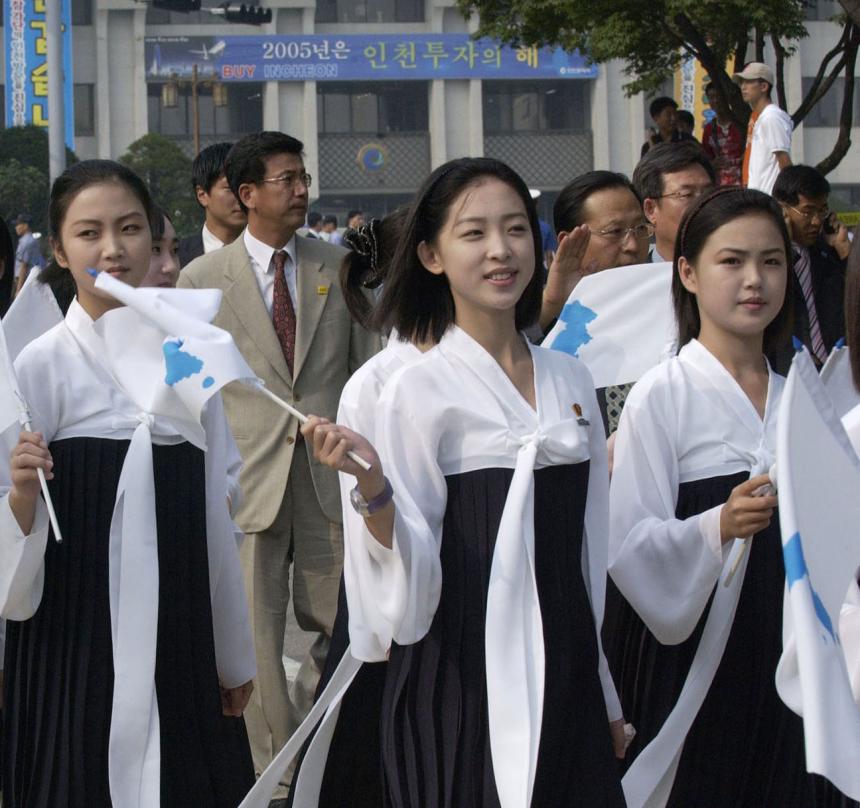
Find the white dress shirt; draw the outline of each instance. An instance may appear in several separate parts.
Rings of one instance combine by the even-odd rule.
[[[294,311],[297,311],[297,277],[296,236],[294,235],[287,244],[277,249],[271,247],[253,236],[247,227],[242,235],[262,297],[270,316],[272,312],[275,274],[273,256],[278,250],[286,250],[289,259],[285,262],[284,269],[288,288],[292,302]]]
[[[212,233],[204,223],[201,232],[204,254],[207,254],[223,247],[225,243]]]

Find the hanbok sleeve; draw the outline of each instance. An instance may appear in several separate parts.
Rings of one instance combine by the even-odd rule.
[[[376,445],[394,492],[395,520],[392,549],[385,548],[368,531],[363,520],[348,513],[348,498],[345,504],[345,542],[349,543],[348,553],[360,557],[362,563],[347,566],[347,574],[352,576],[350,588],[350,638],[354,655],[366,661],[383,659],[392,639],[400,644],[411,644],[423,638],[429,629],[438,604],[441,587],[441,566],[439,556],[443,520],[447,501],[447,485],[438,463],[434,437],[422,423],[386,388],[380,400],[375,427]],[[346,486],[342,480],[342,490],[346,494]]]
[[[18,441],[20,430],[17,424],[7,429],[0,440],[0,518],[0,617],[13,620],[26,620],[34,615],[41,601],[44,583],[44,556],[49,534],[49,521],[47,508],[41,495],[37,496],[34,522],[28,536],[23,533],[9,505],[8,496],[11,486],[10,455]],[[49,443],[55,429],[49,425],[56,419],[44,417],[30,406],[33,429],[41,432]],[[26,401],[31,399],[25,378],[19,373],[19,386]],[[43,380],[42,384],[51,384],[50,380]]]
[[[682,430],[666,383],[650,384],[643,380],[634,388],[622,414],[615,449],[613,474],[610,487],[610,529],[609,572],[621,592],[661,643],[670,644],[682,643],[696,626],[720,573],[724,558],[719,531],[720,506],[683,520],[675,518],[679,481],[676,430]]]
[[[860,705],[860,589],[856,579],[851,585],[850,589],[841,609],[839,620],[839,633],[845,657],[854,700]]]
[[[590,375],[586,372],[589,392],[588,410],[592,415],[588,433],[590,461],[582,561],[583,576],[588,588],[594,618],[599,657],[598,669],[609,721],[613,721],[624,717],[620,702],[602,646],[601,629],[604,615],[609,533],[608,514],[609,486],[608,460],[605,433],[598,403]]]
[[[224,441],[225,418],[218,394],[207,403],[203,416],[203,424],[206,431],[208,449],[206,455],[207,535],[214,643],[217,669],[223,687],[232,688],[249,682],[256,674],[256,663],[247,602],[233,523],[227,506],[228,470],[230,464],[229,443]]]

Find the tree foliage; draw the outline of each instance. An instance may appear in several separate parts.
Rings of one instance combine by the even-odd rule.
[[[32,228],[36,231],[47,232],[47,207],[50,189],[49,174],[49,151],[47,130],[43,127],[28,125],[0,130],[0,213],[6,221],[21,212],[27,212],[32,218]],[[78,161],[74,152],[66,148],[67,165]]]
[[[7,222],[19,213],[28,213],[32,219],[32,230],[47,233],[47,212],[49,196],[49,183],[48,176],[35,166],[24,164],[16,159],[5,159],[0,164],[0,211]]]
[[[12,127],[0,130],[0,163],[13,158],[25,166],[33,166],[43,173],[46,177],[49,176],[49,145],[47,129],[36,125]],[[74,152],[66,147],[66,161],[68,165],[79,161]]]
[[[806,0],[606,0],[456,0],[464,15],[479,14],[478,36],[490,36],[512,45],[548,45],[580,50],[598,63],[622,58],[631,81],[624,87],[629,94],[654,91],[671,77],[687,55],[697,59],[715,83],[737,122],[744,126],[750,114],[730,76],[748,61],[764,61],[765,44],[770,45],[776,55],[776,101],[786,108],[783,63],[807,34],[804,21]],[[835,167],[850,147],[854,76],[860,29],[847,13],[841,21],[841,35],[821,64],[821,70],[792,117],[796,126],[828,91],[840,74],[846,76],[839,133],[833,152],[819,166],[825,173]],[[852,0],[845,0],[843,6],[860,5]]]
[[[150,132],[130,145],[126,153],[120,157],[120,162],[128,166],[145,180],[156,203],[168,213],[179,236],[189,235],[201,228],[203,217],[200,208],[191,190],[191,161],[176,143],[161,135]]]

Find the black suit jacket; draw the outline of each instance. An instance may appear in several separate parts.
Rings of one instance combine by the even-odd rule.
[[[813,295],[821,333],[826,350],[830,352],[837,341],[844,336],[845,327],[844,310],[844,298],[846,263],[823,239],[819,240],[809,248]],[[793,290],[793,325],[791,333],[799,339],[811,352],[811,342],[808,312],[801,287],[793,269],[791,275]],[[795,350],[789,339],[770,354],[769,358],[775,370],[782,375],[787,374]]]
[[[184,238],[179,241],[178,250],[178,255],[180,268],[184,267],[196,258],[204,254],[204,248],[203,244],[202,233],[199,232],[195,234]]]

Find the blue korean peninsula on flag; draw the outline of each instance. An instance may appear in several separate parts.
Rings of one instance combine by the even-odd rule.
[[[614,268],[586,276],[577,284],[554,326],[543,342],[544,346],[571,354],[582,360],[590,370],[597,388],[633,382],[663,358],[677,337],[671,294],[672,265],[667,262],[644,264]]]
[[[777,432],[777,479],[780,523],[787,588],[783,618],[784,651],[775,676],[778,694],[789,707],[803,717],[807,770],[827,777],[844,795],[860,800],[860,706],[854,701],[840,632],[840,613],[860,561],[860,464],[806,348],[796,353],[781,401]]]

